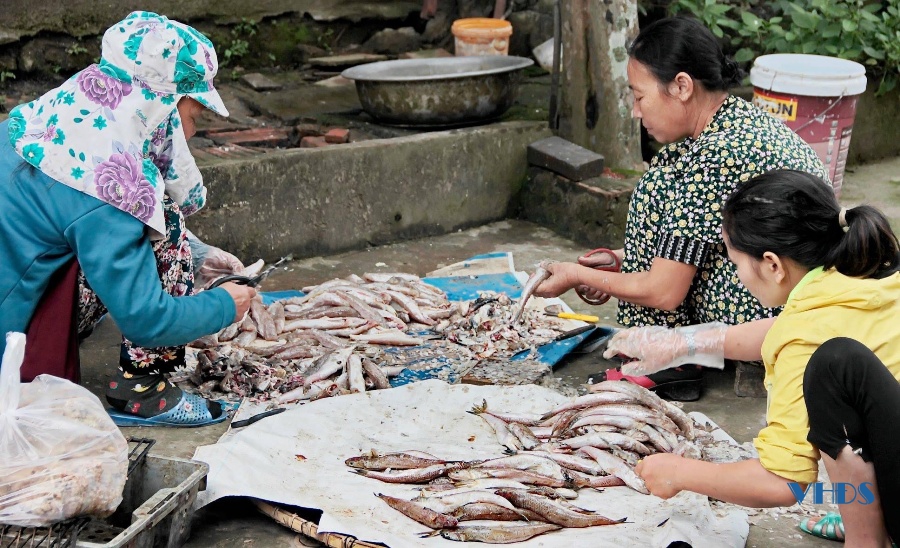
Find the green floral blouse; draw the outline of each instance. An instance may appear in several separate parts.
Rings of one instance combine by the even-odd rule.
[[[631,198],[625,234],[623,273],[649,270],[654,257],[660,257],[696,266],[698,270],[684,302],[674,311],[659,310],[619,301],[618,322],[625,326],[657,325],[674,326],[720,321],[729,324],[741,323],[775,315],[779,311],[762,307],[738,280],[734,266],[727,256],[721,233],[721,206],[737,185],[757,175],[776,169],[792,169],[806,171],[828,180],[827,172],[815,152],[782,122],[737,97],[729,96],[700,136],[665,146],[652,160],[650,168],[639,181]]]

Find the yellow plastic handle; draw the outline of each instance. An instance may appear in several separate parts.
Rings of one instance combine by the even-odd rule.
[[[578,320],[590,323],[596,323],[599,321],[599,317],[590,315],[578,314],[574,313],[562,312],[557,315],[559,318],[568,319]]]

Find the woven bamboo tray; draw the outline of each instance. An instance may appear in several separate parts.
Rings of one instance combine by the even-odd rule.
[[[336,533],[319,533],[317,523],[303,518],[296,514],[265,501],[254,499],[254,503],[259,511],[273,519],[280,524],[292,530],[317,540],[330,548],[385,548],[384,544],[378,544],[360,540],[355,537]]]

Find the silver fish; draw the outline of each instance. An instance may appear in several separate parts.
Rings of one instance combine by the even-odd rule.
[[[521,318],[527,302],[532,295],[535,289],[544,281],[551,276],[551,272],[545,268],[554,261],[545,260],[538,265],[535,270],[527,280],[521,296],[512,317],[511,324],[518,322]]]
[[[433,465],[422,468],[394,471],[371,471],[358,469],[352,470],[355,472],[366,477],[370,477],[388,483],[424,483],[454,471],[460,470],[468,466],[468,463],[453,462],[449,463]]]
[[[516,543],[524,541],[547,532],[563,528],[557,525],[547,523],[533,522],[518,524],[513,522],[494,525],[474,525],[460,526],[449,529],[443,529],[422,534],[422,538],[438,535],[449,540],[468,542],[482,542],[494,544]]]
[[[588,456],[596,461],[605,469],[608,474],[618,477],[629,487],[643,494],[650,494],[643,480],[623,460],[616,457],[605,451],[592,447],[582,447],[579,452]]]
[[[565,527],[587,527],[618,524],[624,522],[626,518],[615,520],[595,513],[585,514],[564,507],[545,497],[513,489],[498,489],[496,493],[512,502],[516,507],[530,510],[542,516],[547,521]]]
[[[394,509],[402,513],[408,517],[426,526],[434,529],[438,529],[448,527],[455,527],[458,522],[457,518],[433,511],[413,501],[408,501],[376,492],[376,496],[385,502]]]

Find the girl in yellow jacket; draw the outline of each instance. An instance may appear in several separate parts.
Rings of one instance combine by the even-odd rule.
[[[768,392],[767,425],[753,441],[760,458],[719,465],[663,453],[644,458],[635,469],[653,494],[666,499],[685,489],[722,500],[753,507],[789,506],[805,495],[816,496],[817,464],[820,454],[833,484],[847,483],[845,492],[825,493],[824,498],[840,502],[841,515],[800,523],[803,530],[839,541],[843,535],[851,546],[890,546],[889,537],[900,541],[900,388],[900,245],[885,216],[870,206],[841,209],[828,185],[817,177],[797,171],[773,171],[747,182],[728,198],[723,208],[723,238],[741,281],[765,307],[785,306],[776,320],[738,326],[711,324],[678,328],[644,327],[621,331],[610,343],[605,355],[623,354],[637,359],[622,368],[630,374],[643,374],[674,366],[685,360],[746,357],[753,340],[766,368],[765,385]],[[752,334],[767,331],[761,345]]]

